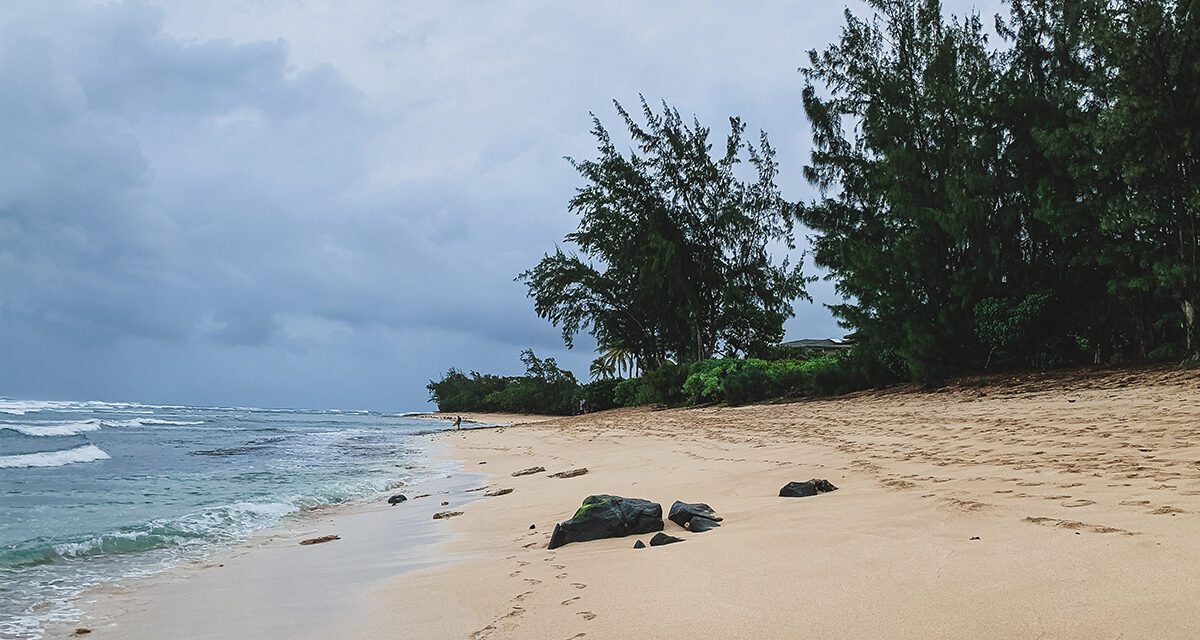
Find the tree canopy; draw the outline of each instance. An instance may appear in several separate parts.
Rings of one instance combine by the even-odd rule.
[[[652,369],[669,359],[692,361],[707,359],[717,352],[753,354],[779,342],[796,297],[806,297],[800,265],[771,258],[770,245],[794,249],[791,209],[775,185],[778,168],[766,134],[761,132],[757,144],[745,139],[745,124],[732,116],[724,147],[714,156],[709,129],[695,119],[689,123],[664,102],[659,114],[641,99],[642,124],[614,100],[635,147],[623,154],[594,113],[592,132],[598,142],[598,158],[581,161],[569,160],[586,182],[569,202],[568,211],[579,216],[578,228],[564,239],[578,251],[556,250],[517,278],[527,285],[538,315],[560,327],[568,347],[579,332],[588,328],[604,348],[634,354],[643,368]]]
[[[1200,295],[1200,242],[1197,231],[1200,202],[1200,3],[1196,0],[1011,0],[1008,18],[997,17],[997,30],[1008,47],[990,47],[978,15],[945,20],[939,0],[868,0],[873,16],[863,19],[848,12],[840,39],[823,51],[810,51],[803,98],[815,145],[805,175],[823,194],[798,210],[800,220],[816,232],[813,251],[848,301],[832,309],[862,341],[895,350],[917,380],[937,385],[948,372],[978,366],[1019,339],[1021,356],[1034,365],[1052,366],[1090,355],[1094,360],[1174,354],[1200,358],[1195,314]]]

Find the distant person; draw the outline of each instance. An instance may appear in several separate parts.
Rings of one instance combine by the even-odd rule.
[[[461,416],[457,416],[453,424],[453,426],[457,429],[461,429],[461,424],[462,420]]]
[[[581,415],[586,413],[586,402],[584,399],[580,399],[579,404],[579,414],[582,414]]]

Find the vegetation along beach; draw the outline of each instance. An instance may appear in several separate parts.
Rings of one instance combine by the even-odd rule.
[[[0,153],[0,629],[0,638],[196,639],[1021,638],[1200,638],[1200,138],[1200,3],[1182,0],[852,0],[847,6],[573,5],[483,6],[307,3],[197,12],[184,4],[17,1],[0,14],[0,137],[15,141]]]

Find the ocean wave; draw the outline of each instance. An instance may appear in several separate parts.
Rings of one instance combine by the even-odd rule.
[[[0,456],[0,468],[54,467],[75,463],[89,462],[111,458],[108,454],[94,445],[85,445],[71,449],[4,456]]]
[[[140,553],[160,549],[202,547],[238,538],[275,522],[298,509],[295,505],[279,502],[256,503],[242,502],[184,516],[177,519],[160,519],[102,534],[57,541],[40,538],[0,550],[0,567],[14,568],[40,565],[87,557]]]
[[[171,420],[150,418],[135,418],[124,420],[102,420],[103,424],[107,426],[120,428],[125,427],[158,426],[184,426],[205,424],[204,420],[194,421]]]
[[[85,432],[99,430],[101,426],[96,418],[82,421],[51,422],[35,423],[18,423],[8,422],[0,423],[0,430],[9,430],[29,436],[46,437],[75,435]]]

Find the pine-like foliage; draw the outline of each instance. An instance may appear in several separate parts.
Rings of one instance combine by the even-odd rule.
[[[745,125],[733,117],[724,147],[714,156],[709,129],[695,120],[686,123],[675,109],[663,104],[659,114],[641,99],[643,124],[614,102],[636,148],[622,154],[596,115],[592,132],[598,141],[598,158],[571,163],[586,181],[569,203],[569,211],[579,216],[578,230],[565,237],[579,252],[554,251],[517,278],[528,286],[537,314],[561,327],[564,340],[569,346],[577,332],[589,328],[603,348],[633,354],[647,371],[670,359],[690,361],[706,359],[718,351],[754,354],[781,340],[783,322],[792,315],[792,301],[805,295],[800,266],[773,260],[767,249],[773,243],[792,248],[791,218],[775,184],[777,169],[773,151],[764,133],[756,145],[744,139]],[[739,168],[753,176],[749,181],[739,177]]]

